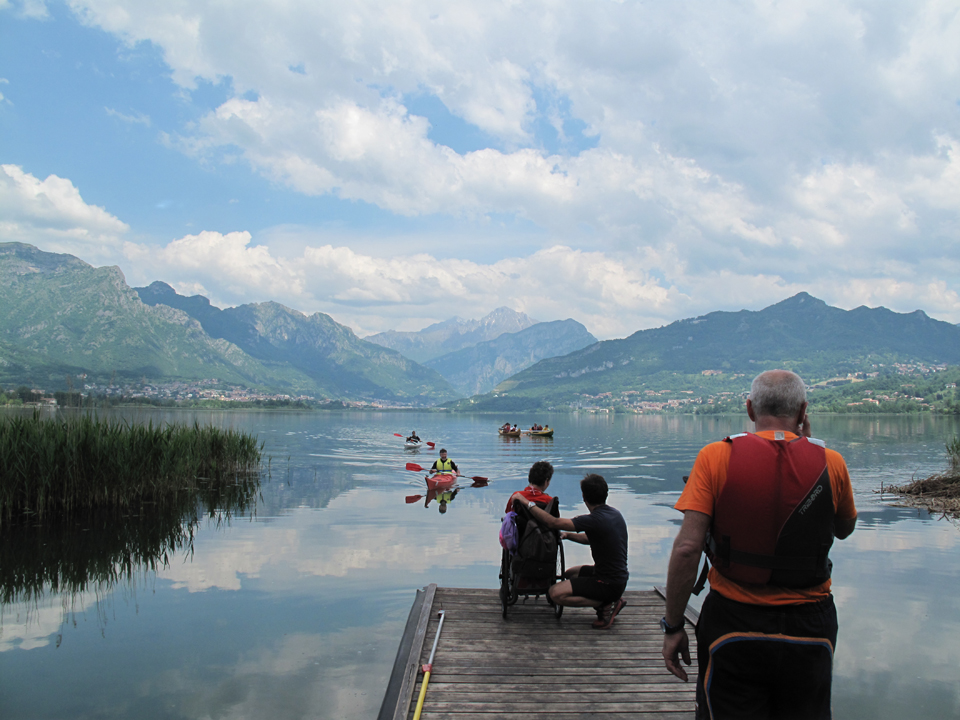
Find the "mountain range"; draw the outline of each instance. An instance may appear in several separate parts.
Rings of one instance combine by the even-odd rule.
[[[664,327],[639,331],[624,339],[602,341],[562,357],[547,358],[500,383],[492,392],[460,403],[460,407],[476,410],[533,409],[577,402],[582,396],[595,397],[603,393],[654,392],[667,387],[697,388],[706,385],[741,391],[755,375],[766,369],[781,367],[797,371],[809,384],[841,374],[878,372],[899,363],[960,364],[960,327],[931,318],[921,311],[903,314],[880,308],[859,307],[846,312],[803,292],[760,311],[718,312],[678,321]]]
[[[72,256],[45,252],[22,243],[0,243],[0,382],[60,388],[68,376],[105,384],[110,379],[161,381],[214,379],[218,382],[283,393],[416,406],[438,405],[471,394],[453,407],[472,410],[535,409],[573,405],[587,398],[615,394],[661,394],[667,389],[713,388],[737,393],[761,370],[780,366],[798,371],[809,384],[847,373],[882,373],[898,364],[960,364],[960,327],[928,317],[923,311],[901,314],[884,308],[841,310],[803,292],[760,311],[717,312],[638,332],[626,338],[599,342],[575,319],[542,323],[504,307],[475,322],[454,318],[416,332],[386,332],[364,340],[323,313],[306,314],[271,301],[221,309],[202,296],[183,297],[163,281],[131,289],[117,267],[95,268]]]
[[[106,382],[110,379],[195,380],[214,378],[221,382],[322,397],[379,400],[408,404],[432,405],[458,396],[455,390],[435,371],[422,366],[389,349],[365,342],[321,312],[310,316],[274,303],[255,304],[222,311],[209,305],[205,298],[183,298],[183,304],[170,286],[153,286],[145,304],[116,267],[95,268],[72,256],[44,252],[24,243],[0,243],[0,379],[46,386],[63,386],[65,375],[87,375],[87,382]]]
[[[506,307],[500,307],[479,320],[467,320],[457,317],[431,325],[417,332],[395,331],[391,330],[368,336],[364,340],[393,349],[418,362],[423,363],[457,351],[496,339],[505,334],[518,333],[539,323],[526,315]]]
[[[561,356],[596,343],[596,338],[580,323],[572,319],[560,321],[538,323],[514,333],[505,333],[494,339],[476,344],[425,362],[426,366],[435,369],[463,395],[470,396],[490,391],[505,379],[545,358]]]
[[[488,390],[505,377],[555,353],[564,354],[596,340],[574,320],[543,324],[508,308],[500,308],[478,321],[456,318],[429,327],[418,333],[382,333],[379,344],[360,339],[349,329],[321,312],[308,315],[275,302],[255,303],[221,310],[203,296],[181,296],[168,284],[158,281],[146,287],[130,288],[118,267],[93,267],[73,256],[46,252],[22,243],[0,243],[0,381],[62,388],[68,376],[83,378],[86,384],[113,384],[113,380],[188,381],[216,378],[218,382],[290,394],[414,405],[435,405],[470,393]],[[384,345],[391,340],[415,356],[431,355],[440,372]]]

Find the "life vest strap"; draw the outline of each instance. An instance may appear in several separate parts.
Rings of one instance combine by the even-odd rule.
[[[714,561],[715,565],[722,567],[732,562],[752,567],[775,570],[805,570],[815,572],[821,567],[829,550],[829,546],[823,546],[820,553],[816,556],[779,557],[730,549],[728,536],[719,543],[710,535],[707,540],[707,548]]]

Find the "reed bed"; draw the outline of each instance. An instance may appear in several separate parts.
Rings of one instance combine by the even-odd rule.
[[[173,424],[169,425],[137,424],[85,415],[68,419],[42,419],[38,413],[29,418],[19,417],[0,422],[0,526],[29,517],[35,523],[78,516],[100,511],[138,512],[145,506],[176,508],[196,499],[198,491],[229,492],[228,486],[235,484],[240,476],[259,475],[263,445],[246,433],[209,426]]]

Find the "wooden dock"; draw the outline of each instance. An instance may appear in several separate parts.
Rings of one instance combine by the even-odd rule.
[[[490,720],[494,717],[563,720],[626,718],[693,718],[696,659],[694,654],[691,682],[685,684],[665,671],[661,654],[662,635],[658,624],[664,610],[664,599],[656,592],[627,591],[624,596],[628,603],[609,630],[597,630],[590,625],[596,616],[591,609],[566,608],[559,620],[543,598],[520,601],[509,609],[507,619],[503,619],[497,590],[437,588],[434,584],[417,593],[378,720],[412,720],[423,677],[420,667],[428,661],[438,625],[439,610],[446,613],[421,716],[422,720]],[[688,609],[687,621],[696,622],[696,612]]]

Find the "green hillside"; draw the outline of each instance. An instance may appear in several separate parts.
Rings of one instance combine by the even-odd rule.
[[[183,297],[163,282],[156,282],[147,287],[135,289],[144,303],[160,308],[165,306],[177,308],[195,318],[209,336],[233,343],[250,356],[271,367],[288,366],[307,376],[329,397],[383,398],[435,403],[460,396],[440,374],[405,357],[396,351],[359,339],[350,328],[335,322],[330,316],[322,313],[307,315],[274,302],[250,304],[224,309],[215,308],[203,296]]]
[[[352,332],[321,313],[308,317],[273,302],[220,311],[201,298],[194,305],[206,304],[210,316],[201,321],[167,303],[144,303],[116,267],[95,268],[72,256],[44,252],[22,243],[4,243],[0,245],[0,383],[27,384],[56,390],[64,386],[67,375],[92,383],[145,379],[150,382],[209,380],[296,395],[433,404],[457,395],[438,374],[391,351],[359,340]],[[202,324],[214,322],[218,316],[224,320],[214,333]]]
[[[830,306],[804,292],[760,311],[718,312],[638,332],[625,339],[601,342],[565,356],[544,360],[501,383],[493,392],[463,401],[457,407],[478,410],[534,409],[584,404],[608,393],[616,397],[631,392],[644,397],[687,391],[713,394],[742,392],[757,373],[779,366],[797,371],[809,384],[850,373],[872,373],[899,363],[960,364],[960,327],[929,318],[921,311],[905,314],[863,307],[848,311]]]

